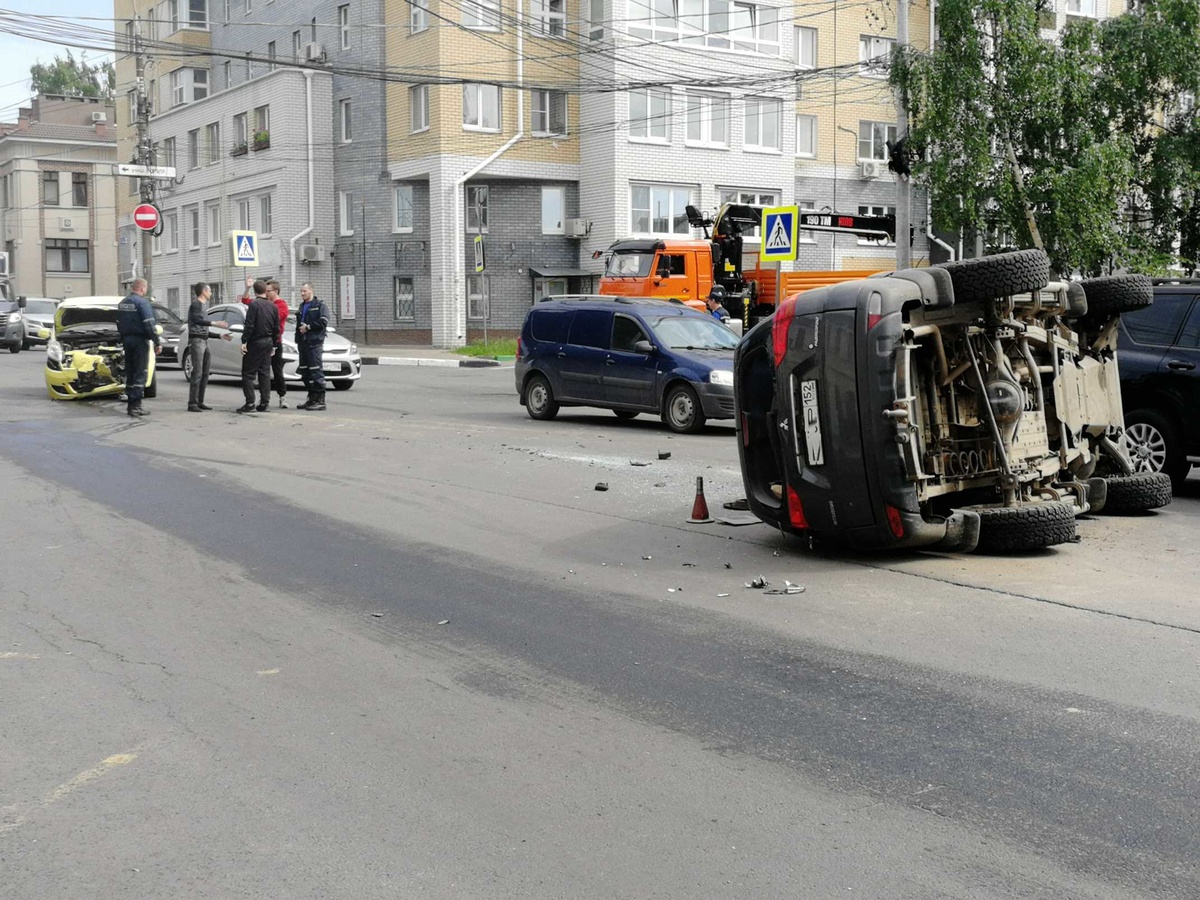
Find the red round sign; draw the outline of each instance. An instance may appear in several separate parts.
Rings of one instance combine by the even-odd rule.
[[[156,207],[150,204],[141,204],[135,210],[133,216],[134,222],[136,226],[145,231],[152,231],[159,225],[160,219],[160,212]]]

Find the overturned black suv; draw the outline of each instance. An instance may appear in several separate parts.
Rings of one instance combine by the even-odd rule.
[[[1147,305],[1151,282],[1137,275],[1075,283],[1050,282],[1048,259],[1039,251],[1023,251],[935,267],[910,269],[808,291],[785,299],[772,319],[760,324],[742,340],[735,358],[734,386],[740,457],[749,507],[761,519],[786,531],[864,548],[930,547],[953,551],[1035,549],[1074,540],[1076,516],[1089,511],[1131,512],[1156,508],[1171,502],[1170,481],[1164,474],[1137,472],[1127,453],[1115,350],[1120,313]]]

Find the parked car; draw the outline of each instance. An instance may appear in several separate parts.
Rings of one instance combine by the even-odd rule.
[[[167,307],[157,303],[152,303],[157,323],[162,329],[162,351],[158,358],[158,363],[180,365],[180,346],[186,347],[186,323],[175,313]]]
[[[1166,473],[1177,490],[1184,484],[1193,462],[1200,463],[1200,279],[1164,279],[1153,282],[1153,306],[1122,316],[1118,339],[1122,396],[1125,410],[1126,444],[1137,471]]]
[[[527,314],[518,343],[515,376],[519,400],[532,419],[551,420],[563,406],[588,406],[612,409],[619,418],[632,418],[643,412],[658,414],[670,429],[681,434],[699,432],[707,420],[733,417],[732,362],[738,337],[712,317],[678,304],[647,298],[580,296],[541,302]]]
[[[24,345],[25,326],[23,320],[25,297],[13,298],[10,293],[11,287],[7,280],[0,280],[0,346],[6,347],[13,354],[19,353]]]
[[[45,374],[48,396],[53,400],[71,400],[121,394],[124,390],[125,373],[123,345],[117,329],[118,305],[123,298],[117,296],[74,297],[61,302],[56,310],[52,335],[48,335]],[[152,398],[157,394],[156,354],[150,352],[145,397]]]
[[[46,344],[49,338],[40,336],[42,332],[52,331],[54,323],[54,317],[59,301],[55,299],[35,297],[27,297],[22,314],[22,319],[24,327],[24,337],[22,349],[29,349],[33,346]]]
[[[242,355],[240,349],[240,338],[244,327],[246,306],[240,303],[215,306],[205,309],[210,322],[225,321],[230,328],[210,327],[210,375],[241,377]],[[362,373],[362,358],[356,345],[330,328],[325,339],[323,365],[327,381],[336,390],[343,391],[351,389]],[[289,384],[302,382],[298,370],[298,351],[292,338],[291,317],[283,339],[284,377]],[[191,378],[193,360],[185,348],[183,353],[182,366],[186,377]],[[232,341],[220,340],[221,335],[232,334]]]

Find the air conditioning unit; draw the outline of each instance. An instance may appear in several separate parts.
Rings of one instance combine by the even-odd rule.
[[[324,246],[317,244],[302,244],[299,248],[299,258],[302,263],[313,263],[325,261],[326,255],[326,250]]]
[[[91,113],[91,121],[94,123],[107,121],[107,113],[103,111],[95,111]]]
[[[320,43],[314,42],[309,42],[304,45],[304,59],[307,61],[317,61],[323,59],[324,55],[323,49]]]
[[[576,218],[564,220],[564,232],[567,237],[572,238],[580,238],[585,237],[588,233],[588,225],[587,220]]]
[[[885,162],[874,160],[865,160],[860,162],[860,177],[863,179],[872,179],[880,177],[883,173],[885,169]]]
[[[60,220],[60,228],[67,231],[74,230],[74,222],[72,217],[62,217]]]

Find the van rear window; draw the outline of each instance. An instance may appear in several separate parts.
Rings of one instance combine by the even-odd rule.
[[[533,339],[539,341],[555,343],[566,343],[568,335],[573,310],[534,310],[531,314],[530,328]]]

